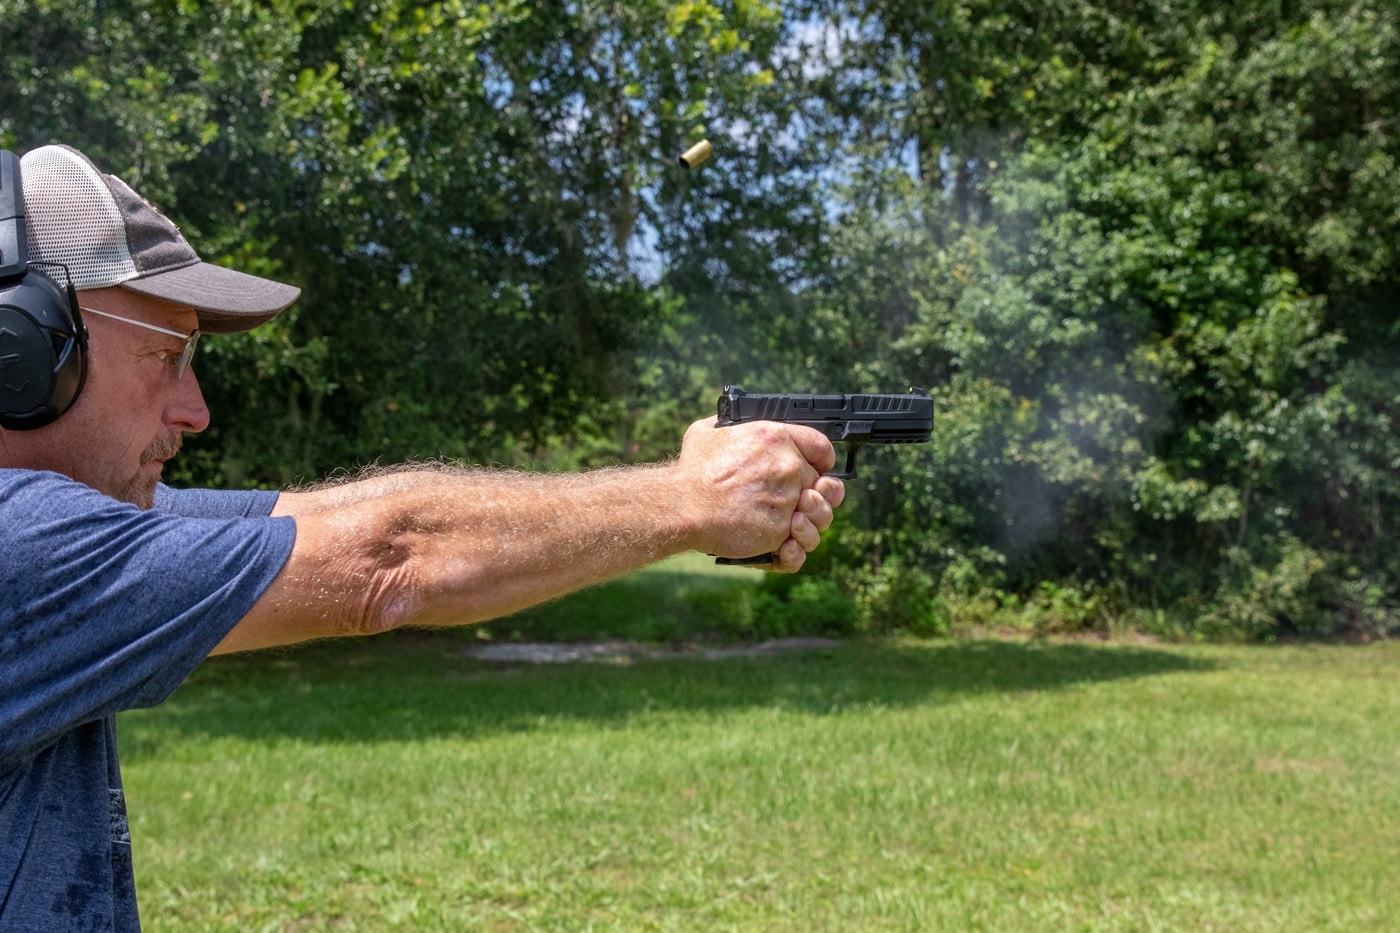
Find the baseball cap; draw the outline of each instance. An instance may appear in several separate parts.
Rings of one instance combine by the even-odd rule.
[[[76,290],[117,286],[195,309],[203,333],[232,333],[251,329],[273,318],[298,298],[300,288],[201,261],[175,225],[116,176],[100,172],[86,156],[69,146],[51,145],[32,150],[22,157],[21,168],[30,261],[54,262],[66,266]]]

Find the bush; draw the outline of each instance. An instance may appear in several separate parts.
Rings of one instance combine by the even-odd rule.
[[[923,636],[947,635],[951,626],[951,614],[940,596],[934,579],[919,567],[895,556],[887,559],[878,567],[872,570],[861,580],[855,601],[861,630],[874,633],[904,631]]]
[[[1210,638],[1235,638],[1254,639],[1274,632],[1282,625],[1299,632],[1314,632],[1321,626],[1316,607],[1315,579],[1327,566],[1319,554],[1292,536],[1283,536],[1277,547],[1277,559],[1272,566],[1260,566],[1244,548],[1228,548],[1226,565],[1222,570],[1222,584],[1215,597],[1200,618],[1200,632]]]
[[[1041,583],[1034,595],[1026,601],[1025,620],[1036,634],[1040,635],[1102,630],[1108,627],[1107,599],[1091,584],[1070,583],[1062,585],[1047,581]]]
[[[773,638],[803,635],[846,635],[856,631],[858,618],[854,601],[833,581],[825,578],[810,578],[777,575],[767,577],[757,590],[747,591],[747,610],[735,614],[733,633],[746,637]]]
[[[1389,597],[1390,589],[1385,583],[1383,576],[1374,578],[1362,575],[1352,567],[1343,574],[1338,574],[1341,579],[1331,584],[1322,600],[1326,609],[1319,612],[1313,627],[1302,629],[1302,634],[1323,637],[1343,634],[1364,641],[1387,637],[1400,626],[1400,614]]]

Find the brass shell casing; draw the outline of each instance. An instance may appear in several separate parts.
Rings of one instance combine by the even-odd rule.
[[[706,160],[713,152],[712,146],[708,140],[702,139],[686,150],[679,158],[680,164],[688,169],[693,169]]]

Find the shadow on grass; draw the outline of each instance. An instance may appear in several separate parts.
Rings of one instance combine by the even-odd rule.
[[[854,642],[806,653],[715,661],[693,659],[639,662],[631,665],[533,665],[478,661],[465,655],[470,642],[460,633],[403,633],[356,641],[327,642],[287,651],[211,659],[159,709],[128,714],[123,726],[124,755],[129,761],[181,737],[234,737],[252,740],[371,742],[455,736],[467,739],[573,721],[621,725],[634,715],[659,711],[712,712],[775,706],[822,715],[871,706],[901,707],[952,702],[967,695],[1059,690],[1078,684],[1214,669],[1216,665],[1171,649],[1118,645],[979,642],[909,643]]]

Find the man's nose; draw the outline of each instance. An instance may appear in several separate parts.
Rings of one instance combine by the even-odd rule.
[[[194,371],[190,369],[176,382],[172,397],[166,406],[165,415],[166,424],[182,432],[197,433],[206,429],[210,421],[210,413],[205,402]]]

